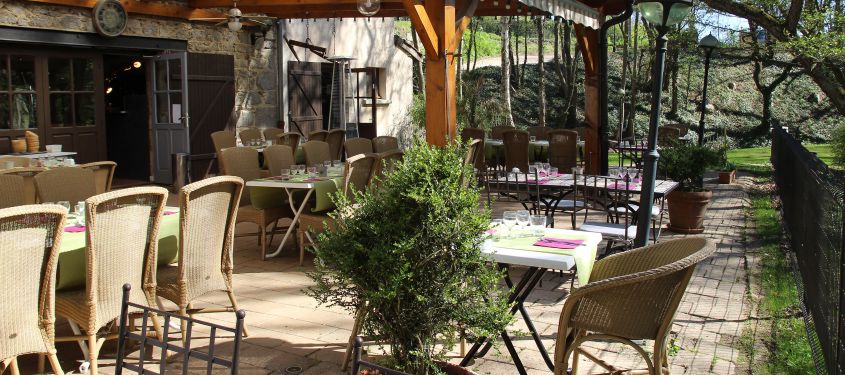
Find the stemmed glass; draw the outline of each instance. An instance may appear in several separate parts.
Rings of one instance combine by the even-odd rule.
[[[507,237],[513,237],[512,233],[513,229],[517,222],[517,211],[505,211],[503,214],[503,221],[504,225],[507,230]]]
[[[85,224],[85,202],[81,201],[76,204],[75,208],[76,220],[76,225],[79,226],[84,226]]]
[[[520,211],[516,211],[517,221],[517,225],[519,225],[521,231],[524,233],[530,222],[530,215],[528,211],[526,210],[518,210]]]

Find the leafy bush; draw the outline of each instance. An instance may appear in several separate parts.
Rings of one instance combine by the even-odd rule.
[[[676,145],[678,146],[660,149],[659,171],[680,184],[679,189],[683,191],[703,191],[703,175],[707,168],[717,166],[720,160],[718,152],[710,148],[696,145]]]
[[[364,334],[378,336],[389,344],[393,365],[404,371],[419,374],[436,373],[436,363],[456,341],[459,329],[465,329],[472,335],[494,336],[510,322],[507,300],[498,284],[502,276],[480,251],[489,222],[489,213],[478,209],[480,193],[477,187],[466,188],[462,180],[472,172],[462,161],[464,152],[458,144],[438,148],[417,140],[414,146],[407,150],[403,161],[396,164],[395,169],[381,180],[377,189],[357,194],[354,204],[343,195],[336,196],[337,212],[350,212],[350,215],[336,215],[336,229],[328,230],[319,236],[316,248],[316,270],[308,275],[317,283],[306,292],[323,304],[339,306],[352,310],[365,309]]]
[[[832,145],[831,149],[834,155],[834,164],[845,167],[845,123],[835,128],[833,132],[831,141]]]

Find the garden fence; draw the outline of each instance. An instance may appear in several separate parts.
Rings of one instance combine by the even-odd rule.
[[[845,374],[845,299],[845,240],[842,235],[845,230],[845,180],[842,173],[831,169],[816,156],[805,148],[792,135],[777,127],[772,133],[771,161],[774,169],[774,177],[781,201],[781,210],[792,253],[800,275],[797,280],[810,343],[817,370],[821,373]]]

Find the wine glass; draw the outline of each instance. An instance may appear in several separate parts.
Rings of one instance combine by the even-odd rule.
[[[513,228],[517,222],[517,211],[505,211],[502,218],[504,225],[507,230],[507,237],[514,237],[511,235]]]
[[[315,178],[317,175],[317,167],[315,166],[311,166],[313,167],[308,167],[307,170],[309,177],[310,178]]]
[[[291,175],[291,169],[283,168],[285,169],[281,169],[280,174],[280,175],[283,180],[287,180],[290,179]]]
[[[533,232],[535,236],[540,237],[544,236],[547,219],[545,215],[531,215],[530,220],[530,225]]]
[[[516,211],[517,220],[517,224],[520,228],[520,230],[524,232],[525,230],[528,226],[530,222],[530,213],[526,210],[518,210],[520,211]]]
[[[75,207],[76,221],[75,225],[76,224],[77,226],[81,226],[85,225],[85,202],[83,201],[78,201]]]
[[[59,205],[63,207],[68,212],[70,212],[70,207],[71,209],[70,202],[68,201],[59,201],[58,204]]]
[[[495,240],[501,239],[502,237],[503,221],[502,219],[492,219],[490,225],[490,234],[493,238]]]

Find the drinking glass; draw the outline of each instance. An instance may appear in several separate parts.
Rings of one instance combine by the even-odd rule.
[[[58,204],[64,208],[65,208],[66,211],[70,212],[70,207],[71,209],[70,202],[68,201],[59,201]]]
[[[530,226],[533,232],[534,236],[541,237],[544,235],[547,219],[545,215],[532,215],[530,218]]]
[[[76,225],[80,226],[85,225],[85,201],[81,201],[76,204],[75,208],[76,218]]]
[[[332,165],[332,161],[327,160],[323,162],[323,167],[325,167],[327,171]]]
[[[549,175],[553,176],[557,176],[559,173],[559,169],[556,167],[550,167],[549,170]]]
[[[517,224],[520,228],[520,230],[524,233],[530,222],[530,213],[526,210],[518,210],[520,211],[516,211],[517,219]]]
[[[280,174],[280,175],[283,180],[287,180],[290,179],[291,175],[291,170],[289,169],[281,169]]]
[[[530,136],[530,142],[536,142],[537,139],[536,136]]]
[[[542,163],[542,166],[544,173],[549,174],[550,172],[551,167],[550,163]]]
[[[315,178],[317,175],[317,166],[307,167],[307,172],[310,178]]]
[[[504,229],[503,220],[501,219],[492,219],[490,225],[490,229],[492,238],[495,240],[501,239],[502,237],[502,232]]]
[[[513,228],[517,222],[517,211],[505,211],[503,214],[503,219],[504,226],[507,230],[506,237],[513,237],[512,232],[513,234]]]
[[[332,166],[338,167],[336,166],[342,166],[342,164],[341,160],[333,160],[332,162]]]

